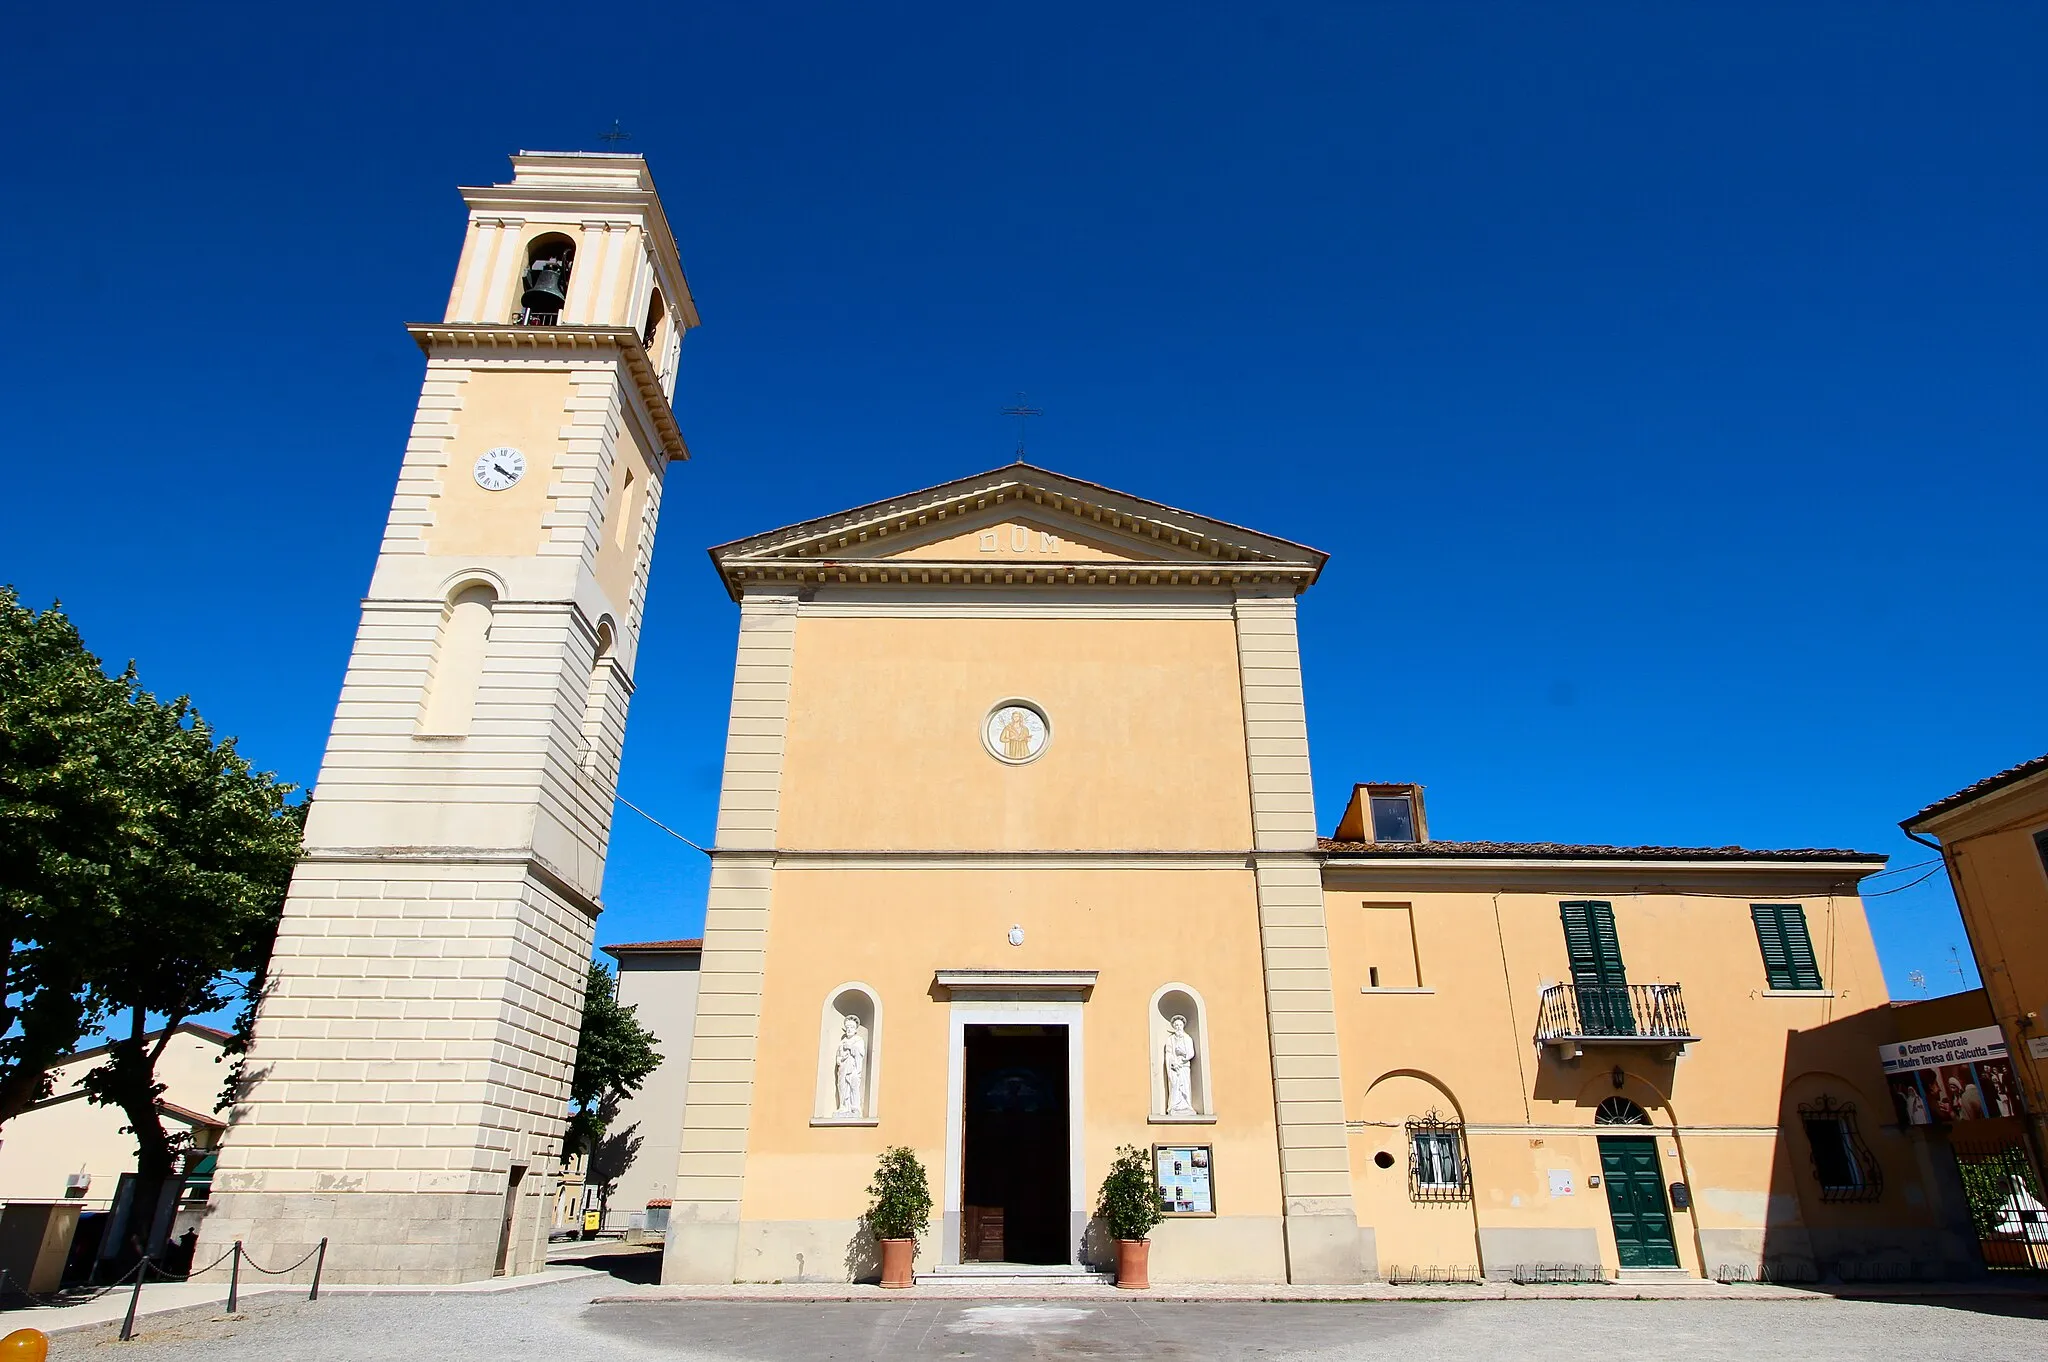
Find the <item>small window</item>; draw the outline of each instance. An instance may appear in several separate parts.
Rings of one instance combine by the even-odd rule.
[[[1407,1124],[1410,1152],[1411,1199],[1415,1201],[1468,1201],[1471,1197],[1471,1181],[1463,1144],[1462,1125],[1432,1112]]]
[[[2048,828],[2034,834],[2034,841],[2038,855],[2042,863],[2044,872],[2048,872]]]
[[[1823,1096],[1817,1104],[1801,1104],[1799,1111],[1802,1125],[1808,1141],[1814,1173],[1824,1202],[1880,1200],[1883,1186],[1881,1169],[1859,1138],[1854,1103],[1836,1104],[1831,1097]]]
[[[1753,904],[1752,914],[1770,988],[1774,990],[1820,990],[1822,983],[1802,907],[1790,904]]]
[[[1374,842],[1413,842],[1417,840],[1413,796],[1408,794],[1378,795],[1371,796],[1371,811],[1373,822]]]
[[[1610,1096],[1598,1104],[1595,1113],[1595,1125],[1632,1125],[1647,1126],[1651,1124],[1647,1115],[1640,1106],[1625,1097]]]

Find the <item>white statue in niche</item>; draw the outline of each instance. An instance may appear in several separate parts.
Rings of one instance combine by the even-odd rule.
[[[860,1032],[860,1020],[852,1014],[843,1017],[842,1032],[835,1054],[835,1079],[837,1107],[833,1115],[843,1117],[859,1117],[863,1115],[863,1096],[866,1061],[866,1043]]]
[[[1163,1054],[1166,1096],[1166,1114],[1171,1115],[1195,1115],[1191,1094],[1192,1063],[1196,1053],[1195,1043],[1187,1033],[1187,1018],[1176,1014],[1171,1020],[1171,1030],[1163,1045]]]

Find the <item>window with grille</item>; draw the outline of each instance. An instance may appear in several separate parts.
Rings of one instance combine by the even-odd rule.
[[[1410,1151],[1411,1198],[1416,1201],[1469,1201],[1471,1197],[1470,1171],[1465,1154],[1462,1127],[1458,1122],[1443,1119],[1433,1111],[1424,1117],[1407,1123]]]
[[[1774,990],[1819,990],[1823,985],[1801,906],[1786,904],[1752,904],[1752,915],[1770,987]]]
[[[1799,1113],[1808,1142],[1814,1174],[1820,1186],[1823,1201],[1875,1201],[1881,1198],[1883,1187],[1882,1168],[1859,1138],[1854,1102],[1837,1104],[1825,1094],[1816,1104],[1800,1104]]]

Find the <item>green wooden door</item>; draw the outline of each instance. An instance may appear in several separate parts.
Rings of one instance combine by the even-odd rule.
[[[1654,1137],[1600,1137],[1603,1176],[1621,1267],[1676,1267],[1678,1263],[1671,1216],[1662,1180],[1661,1167]]]
[[[1582,1031],[1591,1035],[1634,1035],[1636,1030],[1611,904],[1593,901],[1570,901],[1561,903],[1561,914]]]

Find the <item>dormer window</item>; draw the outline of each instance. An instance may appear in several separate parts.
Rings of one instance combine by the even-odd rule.
[[[1417,844],[1429,841],[1420,785],[1404,783],[1371,783],[1355,785],[1350,803],[1336,830],[1336,840],[1381,845]]]
[[[1417,842],[1414,794],[1405,792],[1396,794],[1373,794],[1370,799],[1374,841],[1378,843]]]

